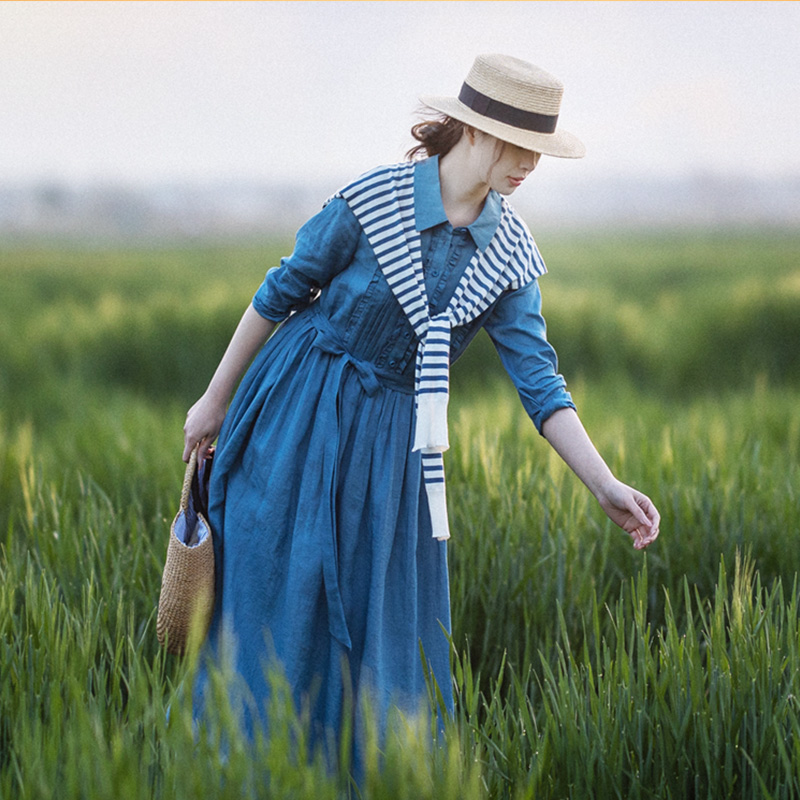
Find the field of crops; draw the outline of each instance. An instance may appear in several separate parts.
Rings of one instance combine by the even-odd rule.
[[[797,797],[800,793],[800,385],[800,234],[772,232],[554,236],[539,241],[552,272],[541,281],[549,330],[586,427],[618,476],[649,494],[662,512],[662,536],[644,555],[635,551],[533,429],[483,336],[454,368],[450,450],[446,457],[453,538],[450,546],[456,714],[433,752],[425,747],[430,719],[410,721],[386,742],[382,755],[371,743],[361,790],[364,798],[650,798]],[[234,714],[220,702],[218,721],[196,736],[184,691],[193,663],[163,655],[155,641],[155,612],[168,530],[180,487],[183,416],[206,383],[259,280],[290,243],[110,249],[76,245],[0,246],[0,649],[0,798],[336,798],[356,795],[343,773],[332,773],[307,753],[301,716],[293,714],[277,676],[270,739],[248,744],[237,734]]]

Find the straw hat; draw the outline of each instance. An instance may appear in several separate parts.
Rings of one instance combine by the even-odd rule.
[[[423,96],[419,98],[425,105],[509,143],[547,155],[568,158],[579,158],[585,156],[585,148],[578,138],[562,129],[556,129],[564,85],[551,74],[529,63],[509,56],[492,54],[477,56],[458,97]]]

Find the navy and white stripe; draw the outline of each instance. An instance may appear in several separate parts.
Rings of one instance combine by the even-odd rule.
[[[416,417],[414,449],[422,452],[423,476],[429,503],[434,536],[439,539],[449,538],[442,453],[449,447],[447,428],[447,406],[449,394],[450,338],[452,327],[469,323],[480,315],[507,289],[519,288],[547,271],[528,228],[503,198],[500,223],[486,251],[477,250],[465,271],[445,311],[431,318],[422,265],[420,236],[415,227],[414,204],[414,162],[375,168],[337,193],[345,199],[363,228],[391,290],[402,307],[419,340],[416,363]]]

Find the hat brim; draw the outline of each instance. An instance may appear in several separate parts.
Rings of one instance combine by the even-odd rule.
[[[551,134],[529,131],[500,122],[475,112],[455,97],[423,96],[419,99],[425,105],[497,138],[523,148],[551,156],[563,158],[582,158],[586,151],[582,142],[571,133],[560,129]]]

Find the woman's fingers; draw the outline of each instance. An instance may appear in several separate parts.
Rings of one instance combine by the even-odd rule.
[[[213,431],[210,430],[210,426],[196,410],[197,404],[189,410],[184,428],[184,445],[183,460],[188,463],[191,453],[195,446],[199,445],[198,460],[204,459],[204,445],[206,452],[212,440]]]
[[[188,463],[192,451],[197,445],[198,449],[198,462],[201,463],[206,458],[208,451],[216,437],[217,431],[213,430],[195,431],[187,424],[184,429],[184,443],[183,460]]]
[[[182,458],[185,463],[188,463],[191,453],[194,448],[198,443],[197,441],[190,441],[188,437],[185,440],[185,445]],[[200,455],[198,452],[198,457]]]
[[[624,508],[630,515],[630,527],[624,526],[633,540],[635,549],[643,549],[657,538],[659,532],[660,516],[655,506],[647,496],[630,487],[624,487],[628,490],[624,500]]]
[[[215,437],[208,436],[200,441],[198,452],[198,464],[202,464],[207,458],[212,445],[212,443]]]
[[[183,458],[184,462],[188,462],[193,448],[198,445],[198,459],[200,463],[207,457],[209,450],[220,431],[226,412],[225,407],[207,400],[205,396],[189,409],[184,426],[184,447]]]
[[[651,521],[644,509],[642,499],[634,494],[626,505],[628,509],[638,522],[643,526],[650,527]]]
[[[658,537],[659,533],[660,516],[654,505],[650,502],[648,498],[642,497],[647,503],[647,520],[646,524],[636,529],[634,539],[634,547],[637,549],[643,549],[654,541]]]

